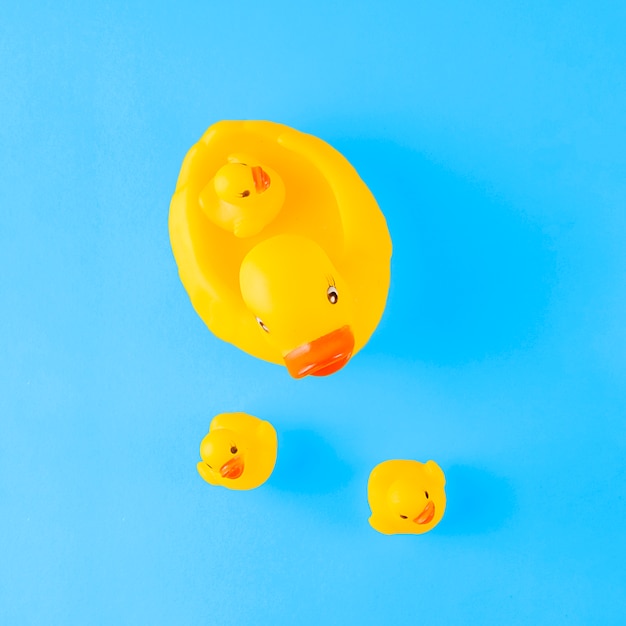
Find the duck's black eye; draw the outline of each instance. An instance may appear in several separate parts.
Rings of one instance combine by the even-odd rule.
[[[336,304],[338,300],[338,292],[335,286],[332,285],[328,287],[327,292],[327,297],[330,303],[332,304]]]
[[[207,467],[212,470],[213,469],[211,465],[207,463],[206,462]]]
[[[248,190],[244,190],[243,192],[238,195],[241,197],[248,197],[250,195],[250,191]]]
[[[232,446],[230,449],[230,451],[232,454],[236,454],[238,451],[237,447],[236,446]]]
[[[428,491],[425,491],[425,495],[427,499],[429,498],[429,494]]]
[[[403,515],[401,515],[399,516],[403,519],[407,519],[407,516]]]
[[[259,325],[264,331],[268,333],[270,332],[268,328],[259,317],[256,317],[256,320]]]

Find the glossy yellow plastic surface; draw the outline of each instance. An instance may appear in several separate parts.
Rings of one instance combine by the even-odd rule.
[[[243,155],[229,155],[226,164],[221,167],[199,194],[199,203],[205,214],[213,223],[238,237],[249,237],[257,234],[278,215],[283,205],[285,197],[285,189],[281,178],[275,171],[267,167],[263,168],[251,157]]]
[[[170,208],[169,226],[171,243],[181,279],[196,311],[215,335],[258,358],[287,366],[291,376],[328,375],[340,368],[365,345],[378,324],[385,307],[390,277],[391,242],[385,220],[369,190],[346,159],[326,142],[283,125],[268,122],[222,121],[210,127],[184,160]]]
[[[203,439],[200,446],[200,455],[202,459],[196,466],[201,477],[208,483],[236,490],[248,490],[258,487],[269,478],[275,466],[277,455],[277,436],[274,427],[268,422],[244,413],[226,413],[215,416],[210,425],[209,433]]]
[[[422,534],[432,529],[441,521],[446,507],[445,484],[445,477],[441,468],[432,460],[422,463],[412,460],[390,460],[377,465],[371,472],[368,483],[368,499],[372,514],[368,521],[375,530],[384,534]]]

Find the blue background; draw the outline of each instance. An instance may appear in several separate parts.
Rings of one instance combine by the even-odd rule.
[[[623,624],[626,617],[626,427],[626,51],[624,3],[583,1],[289,2],[120,3],[60,2],[3,6],[0,26],[0,621],[4,624],[206,624],[212,626],[306,624]],[[291,380],[284,369],[254,359],[213,337],[197,317],[178,278],[166,228],[169,202],[184,153],[218,119],[270,119],[318,135],[346,154],[376,195],[394,237],[393,280],[387,310],[373,340],[344,370],[327,379]],[[388,458],[435,459],[447,473],[448,510],[442,524],[425,536],[380,536],[367,525],[366,481],[372,466]],[[209,487],[195,472],[199,444],[214,413],[241,409],[272,421],[280,434],[280,454],[275,473],[264,487],[245,494]]]

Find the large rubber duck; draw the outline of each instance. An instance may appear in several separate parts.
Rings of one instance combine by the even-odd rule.
[[[421,534],[429,531],[441,521],[446,507],[445,484],[445,477],[441,468],[432,460],[422,463],[412,460],[388,460],[376,466],[371,472],[368,483],[368,499],[372,513],[369,522],[374,529],[383,534]]]
[[[196,466],[201,477],[210,484],[218,485],[235,490],[250,490],[263,484],[270,476],[275,466],[277,455],[277,436],[274,428],[269,422],[244,413],[223,413],[214,417],[210,425],[209,433],[203,438],[200,447],[200,455],[202,459]]]
[[[364,346],[379,323],[385,307],[390,277],[391,242],[385,220],[369,190],[346,159],[326,142],[283,125],[258,121],[222,121],[210,127],[184,160],[171,204],[169,222],[170,238],[180,277],[198,314],[216,336],[261,359],[286,366],[293,377],[329,375],[341,368]]]

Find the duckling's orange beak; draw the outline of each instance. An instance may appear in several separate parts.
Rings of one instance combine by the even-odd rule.
[[[429,501],[423,510],[413,521],[418,524],[428,524],[434,518],[435,512],[435,506],[433,502]]]
[[[242,475],[244,468],[244,462],[242,456],[237,456],[232,458],[221,466],[220,473],[223,478],[233,479],[237,479]]]
[[[285,355],[284,359],[289,372],[294,378],[302,378],[307,375],[324,376],[334,373],[343,367],[349,360],[354,349],[354,336],[349,326],[345,326],[309,343],[301,345]]]
[[[251,168],[253,178],[255,186],[257,193],[261,193],[270,188],[271,180],[268,174],[260,166],[256,166]]]

